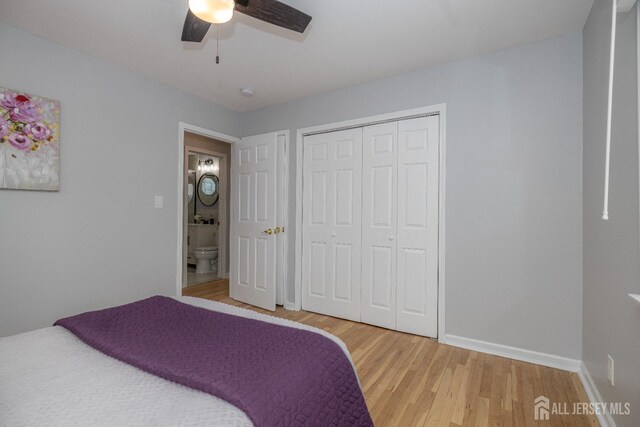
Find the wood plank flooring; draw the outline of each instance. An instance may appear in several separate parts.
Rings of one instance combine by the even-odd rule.
[[[595,416],[551,414],[549,421],[534,421],[533,400],[544,394],[553,402],[566,403],[570,409],[574,402],[589,402],[577,374],[569,372],[440,344],[435,340],[303,311],[295,312],[278,307],[275,314],[229,299],[227,279],[186,288],[183,294],[222,302],[285,318],[323,329],[337,336],[345,342],[355,363],[368,406],[376,426],[447,426],[569,426],[586,427],[599,425]]]

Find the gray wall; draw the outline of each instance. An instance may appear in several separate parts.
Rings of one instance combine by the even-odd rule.
[[[583,359],[605,402],[632,402],[632,415],[614,417],[618,426],[640,426],[640,307],[628,297],[627,293],[640,293],[640,242],[638,194],[638,121],[636,27],[635,7],[632,13],[618,15],[617,54],[614,94],[609,222],[601,221],[603,191],[609,47],[611,22],[611,2],[607,0],[596,0],[583,32],[584,44],[584,119],[583,198],[584,238]],[[616,369],[616,387],[610,386],[607,377],[607,353],[614,357]]]
[[[369,83],[243,114],[243,132],[244,136],[285,129],[292,129],[291,171],[295,171],[295,129],[441,103],[447,103],[446,308],[446,332],[451,334],[579,359],[581,355],[582,256],[581,160],[582,156],[582,39],[579,33]],[[290,186],[290,218],[295,218],[295,181]],[[288,282],[293,284],[293,263],[289,263]],[[289,233],[290,248],[294,247],[294,233]]]
[[[178,166],[178,122],[183,121],[232,135],[241,135],[241,118],[239,114],[75,51],[33,36],[4,24],[0,24],[0,85],[55,99],[61,100],[61,191],[56,193],[0,190],[0,336],[47,326],[61,316],[126,302],[156,294],[174,295],[176,278],[177,192]],[[153,209],[154,195],[164,195],[164,209]]]
[[[0,84],[62,101],[61,121],[62,184],[60,193],[0,192],[0,336],[48,325],[59,316],[125,302],[157,293],[173,294],[176,274],[177,121],[181,120],[232,135],[248,135],[283,129],[292,129],[291,166],[295,168],[295,130],[303,127],[447,102],[447,333],[580,359],[582,292],[581,149],[582,135],[582,37],[578,34],[540,42],[430,69],[426,69],[240,115],[106,63],[0,24]],[[165,195],[165,209],[153,209],[153,195]],[[290,182],[290,214],[294,218],[295,184]],[[293,282],[292,263],[288,281]],[[293,248],[294,233],[288,234]]]

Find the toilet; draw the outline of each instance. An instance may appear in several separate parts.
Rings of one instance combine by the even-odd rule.
[[[199,247],[195,249],[194,255],[197,261],[196,268],[196,274],[200,274],[213,273],[217,272],[218,247],[214,246],[208,247]]]

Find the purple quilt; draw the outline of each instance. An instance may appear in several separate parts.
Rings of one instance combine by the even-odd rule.
[[[113,308],[86,313],[59,320],[55,324],[66,328],[87,344],[110,356],[165,379],[214,395],[232,404],[246,413],[255,426],[373,426],[372,422],[351,363],[337,344],[321,334],[194,307],[166,297],[156,296],[141,301]]]

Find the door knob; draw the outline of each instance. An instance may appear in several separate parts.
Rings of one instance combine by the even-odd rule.
[[[274,233],[276,234],[283,233],[284,231],[284,227],[279,227],[279,226],[275,228]]]
[[[272,235],[274,233],[273,229],[269,228],[269,229],[263,231],[263,233],[270,235]]]
[[[334,233],[333,231],[332,236],[334,239],[337,235],[337,233],[335,232]]]
[[[394,237],[393,236],[389,236],[388,239],[389,241],[393,241],[394,239]]]

